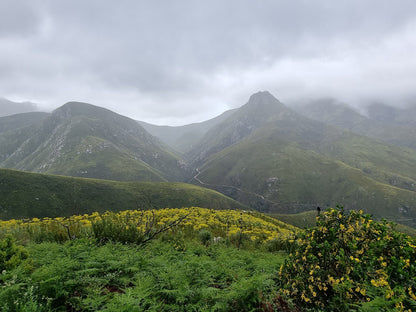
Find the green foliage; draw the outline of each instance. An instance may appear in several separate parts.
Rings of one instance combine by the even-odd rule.
[[[414,293],[416,289],[416,240],[394,230],[392,224],[385,221],[381,222],[374,222],[369,215],[354,211],[345,212],[343,208],[329,209],[317,219],[317,227],[306,230],[296,241],[296,251],[292,253],[280,272],[281,284],[285,295],[293,299],[298,304],[306,308],[319,309],[327,311],[345,311],[362,306],[364,310],[384,304],[384,308],[401,310],[414,308],[416,297]]]
[[[198,232],[199,238],[202,244],[207,245],[210,243],[213,237],[211,231],[204,229]]]
[[[144,248],[133,245],[126,245],[109,243],[100,246],[92,239],[82,239],[61,244],[55,243],[34,244],[27,246],[34,261],[34,271],[19,278],[20,286],[0,287],[0,299],[11,298],[0,302],[0,307],[5,311],[22,311],[60,311],[64,310],[79,311],[254,311],[259,309],[262,298],[271,296],[277,285],[274,277],[284,260],[284,256],[256,250],[250,251],[228,247],[224,244],[211,244],[205,247],[196,241],[183,241],[183,248],[178,250],[173,244],[160,241],[153,241]],[[29,308],[29,298],[33,308]],[[6,300],[9,304],[6,310]]]
[[[0,272],[4,270],[11,270],[19,265],[28,258],[28,252],[23,246],[15,244],[13,237],[11,235],[7,235],[5,239],[0,240]]]
[[[186,215],[179,217],[167,224],[161,225],[157,225],[157,220],[154,211],[151,216],[142,212],[139,218],[134,212],[130,213],[128,211],[119,214],[110,212],[98,216],[96,220],[92,222],[92,230],[96,239],[101,243],[108,242],[108,241],[141,245],[145,244],[156,237],[156,236],[177,226],[186,218]]]

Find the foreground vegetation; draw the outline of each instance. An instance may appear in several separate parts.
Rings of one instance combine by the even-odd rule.
[[[361,212],[330,209],[317,218],[317,226],[302,231],[259,213],[236,211],[220,211],[198,208],[186,208],[84,215],[51,219],[12,220],[0,222],[0,310],[6,311],[274,311],[416,311],[416,240],[396,231],[393,225],[385,221],[377,222]]]
[[[211,245],[206,247],[196,242],[181,243],[179,249],[176,241],[160,241],[151,243],[145,249],[135,246],[109,243],[98,247],[95,240],[81,239],[63,244],[53,243],[30,244],[27,249],[31,257],[16,269],[1,275],[0,304],[2,311],[127,311],[248,311],[259,308],[259,292],[270,293],[276,288],[275,275],[283,261],[283,256],[266,252],[241,250],[222,244]]]

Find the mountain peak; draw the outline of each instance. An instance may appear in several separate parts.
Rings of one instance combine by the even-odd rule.
[[[104,108],[87,103],[82,102],[70,101],[72,102],[68,102],[55,110],[55,112],[63,112],[63,113],[72,115],[87,114],[88,112],[97,111],[106,111],[110,113],[111,111],[108,110]]]
[[[257,109],[259,108],[274,107],[278,106],[283,107],[285,106],[269,92],[267,91],[260,91],[250,96],[248,103],[244,106],[249,106]]]
[[[137,123],[129,118],[118,114],[108,109],[102,107],[87,103],[81,102],[71,101],[54,110],[53,115],[59,118],[65,118],[63,119],[72,118],[78,116],[83,116],[88,118],[108,120],[124,120],[124,122]]]
[[[275,115],[273,114],[280,113],[286,111],[287,107],[274,97],[270,92],[266,91],[260,91],[250,96],[249,101],[245,105],[241,107],[241,111],[246,113],[264,116]]]
[[[250,96],[249,101],[249,103],[263,103],[261,102],[267,103],[272,102],[281,103],[268,91],[259,91]]]

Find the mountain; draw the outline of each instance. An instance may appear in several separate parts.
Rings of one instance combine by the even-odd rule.
[[[340,103],[333,99],[320,99],[295,107],[297,112],[309,118],[346,129],[381,141],[389,144],[416,149],[416,107],[411,107],[399,109],[381,104],[373,104],[368,107],[366,115],[362,115],[347,105]]]
[[[184,154],[193,148],[210,129],[219,123],[223,121],[233,114],[234,110],[229,110],[216,117],[206,121],[182,126],[159,126],[146,123],[142,121],[138,121],[141,126],[151,134],[157,137],[162,141],[176,150]]]
[[[118,182],[102,180],[66,177],[25,172],[0,168],[0,219],[22,218],[35,217],[60,217],[94,212],[117,211],[129,209],[176,208],[197,206],[215,209],[240,209],[246,207],[215,191],[184,183],[148,182]]]
[[[0,117],[0,133],[4,132],[11,131],[30,126],[42,122],[45,118],[49,116],[50,114],[42,112],[30,112],[28,113],[22,113],[8,116]]]
[[[283,120],[291,120],[292,111],[288,109],[268,92],[259,92],[251,96],[248,103],[237,110],[233,111],[233,114],[216,126],[210,129],[194,148],[185,156],[192,163],[198,163],[206,158],[210,155],[220,151],[240,141],[249,136],[252,132],[266,123],[271,117],[276,116]]]
[[[90,104],[75,102],[69,102],[56,110],[38,123],[6,132],[0,134],[0,167],[36,172],[124,181],[183,181],[183,170],[180,160],[170,149],[148,133],[135,121],[105,109]]]
[[[29,102],[15,102],[8,100],[4,98],[0,98],[0,117],[5,116],[22,113],[38,111],[38,109],[37,104],[36,104]]]
[[[352,132],[309,119],[288,108],[267,92],[259,92],[250,97],[248,102],[221,123],[209,130],[197,146],[189,152],[187,159],[196,170],[192,182],[218,190],[227,195],[259,210],[273,212],[299,212],[311,209],[342,204],[349,208],[364,209],[378,217],[385,217],[416,226],[416,150],[394,147]]]

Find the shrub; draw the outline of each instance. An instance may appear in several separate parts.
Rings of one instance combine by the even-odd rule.
[[[210,244],[209,243],[212,239],[212,233],[209,231],[204,229],[199,232],[199,238],[202,243],[202,244],[206,245]]]
[[[14,240],[11,235],[7,235],[5,239],[0,240],[0,274],[4,270],[10,270],[16,267],[21,263],[28,258],[28,253],[26,249],[22,246],[15,244]]]
[[[140,217],[137,217],[134,212],[126,211],[120,213],[108,212],[98,216],[96,220],[92,222],[92,228],[95,238],[100,242],[105,242],[109,241],[141,245],[145,244],[160,234],[167,231],[180,224],[188,215],[182,216],[166,224],[158,225],[156,221],[155,213],[152,210],[152,215],[147,215],[143,212]]]
[[[385,221],[375,222],[362,212],[352,211],[346,213],[342,207],[336,209],[329,209],[317,219],[317,226],[300,234],[296,242],[297,250],[291,254],[280,270],[280,276],[283,294],[291,298],[301,307],[330,311],[345,311],[358,308],[368,311],[372,304],[383,301],[386,309],[396,309],[400,311],[414,308],[416,300],[416,242],[411,238],[394,230],[393,224]]]

